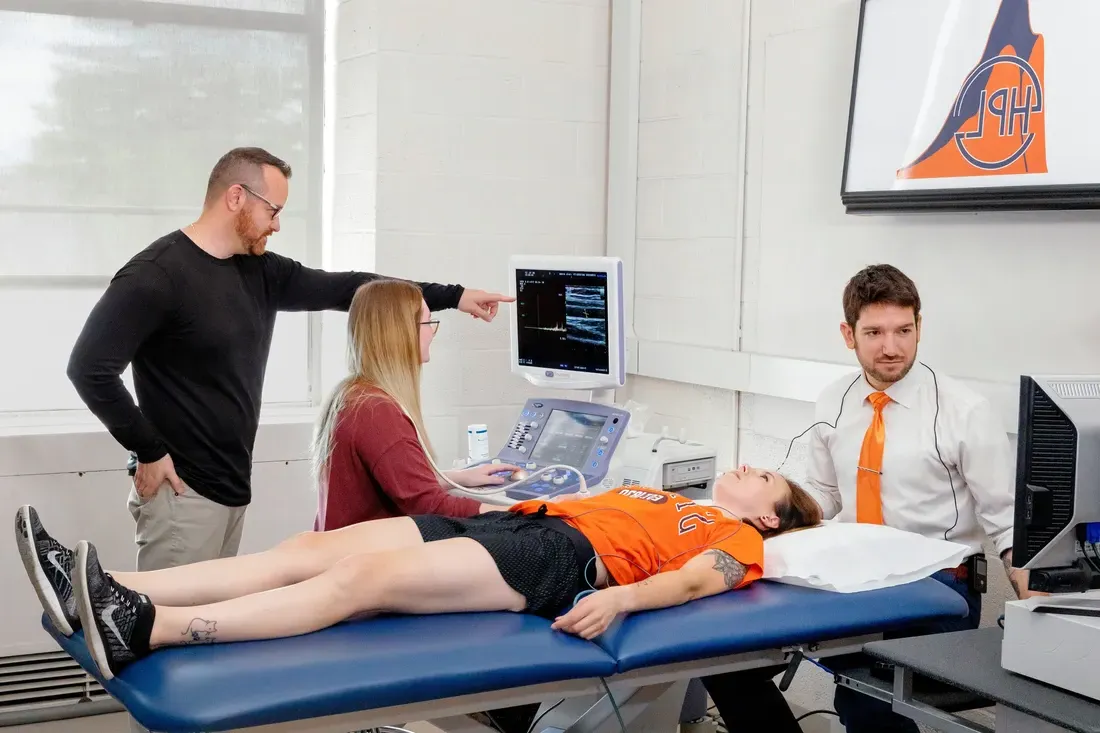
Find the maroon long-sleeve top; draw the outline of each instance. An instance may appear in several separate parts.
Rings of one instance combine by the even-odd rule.
[[[433,514],[457,517],[473,516],[479,512],[480,503],[472,499],[449,495],[430,466],[418,441],[413,423],[388,397],[376,392],[380,396],[357,400],[341,411],[333,437],[327,484],[322,486],[314,529],[326,531],[373,519],[421,514]]]

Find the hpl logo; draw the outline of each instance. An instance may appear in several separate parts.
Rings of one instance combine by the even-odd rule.
[[[956,101],[954,115],[960,115],[969,96],[974,93],[976,83],[986,71],[991,71],[1000,64],[1020,70],[1020,83],[990,90],[985,86],[978,88],[978,102],[977,127],[972,130],[955,132],[954,137],[958,150],[967,161],[980,169],[992,171],[1001,169],[1011,164],[1024,155],[1035,140],[1036,134],[1031,128],[1032,114],[1040,114],[1043,110],[1043,90],[1038,75],[1028,62],[1014,55],[1000,55],[982,63],[968,76]],[[997,155],[992,159],[980,157],[989,154],[989,150],[971,151],[965,141],[986,139],[986,124],[989,118],[996,126],[995,134],[1001,138],[1019,138],[1018,146],[1007,155]]]
[[[1031,31],[1029,0],[1002,0],[999,7],[979,62],[965,77],[949,114],[932,142],[918,158],[897,172],[897,179],[959,178],[977,176],[1045,173],[1047,169],[1046,154],[1044,72],[1044,36]]]

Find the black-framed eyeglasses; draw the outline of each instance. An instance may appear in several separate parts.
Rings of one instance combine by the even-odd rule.
[[[272,219],[277,218],[280,214],[283,208],[283,207],[275,205],[263,196],[258,193],[245,184],[241,183],[240,186],[247,193],[257,198],[266,204],[272,211]]]
[[[433,334],[435,334],[439,331],[440,321],[438,320],[431,320],[427,321],[420,322],[420,326],[429,326],[431,329]]]

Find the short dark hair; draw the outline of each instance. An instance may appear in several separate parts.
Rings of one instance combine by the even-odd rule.
[[[845,321],[854,329],[863,309],[869,305],[882,304],[913,308],[915,320],[920,314],[920,297],[915,283],[897,268],[887,264],[879,264],[865,267],[848,281],[843,293],[843,305]]]
[[[776,504],[775,510],[778,518],[778,526],[774,529],[765,529],[761,534],[766,538],[796,529],[812,527],[821,523],[823,516],[823,512],[817,501],[799,484],[784,475],[784,479],[790,488],[790,495]]]
[[[253,187],[258,193],[262,193],[262,170],[264,166],[272,166],[279,170],[285,178],[290,179],[292,174],[291,167],[286,162],[260,147],[238,147],[227,152],[217,162],[209,175],[205,202],[210,202],[233,184],[243,183]]]

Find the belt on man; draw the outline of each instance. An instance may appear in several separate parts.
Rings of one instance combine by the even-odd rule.
[[[950,568],[946,568],[940,571],[953,577],[958,581],[966,581],[969,577],[969,557],[956,567]]]

